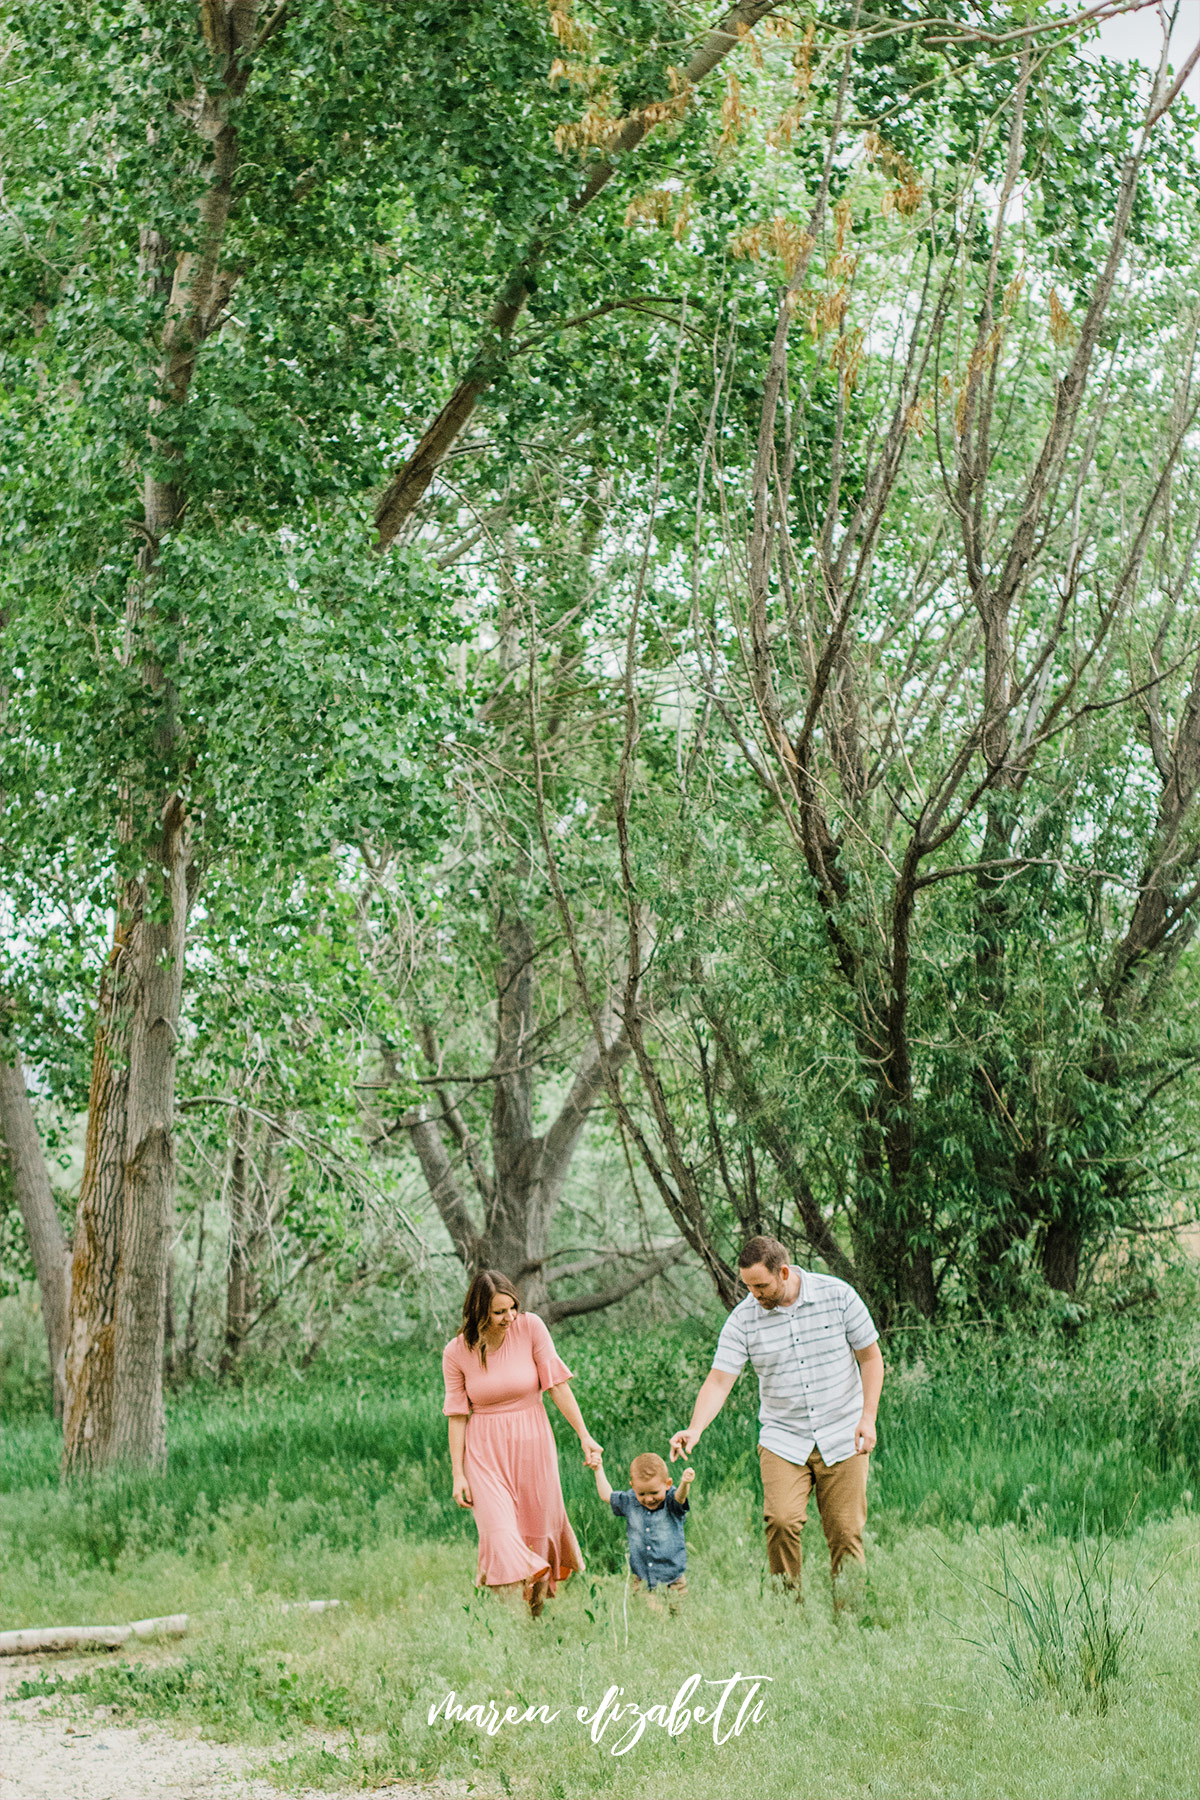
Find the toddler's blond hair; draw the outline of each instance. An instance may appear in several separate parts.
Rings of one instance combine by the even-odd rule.
[[[630,1467],[630,1477],[633,1482],[648,1481],[654,1478],[663,1479],[669,1486],[671,1481],[670,1473],[664,1459],[655,1453],[642,1453],[634,1458]]]

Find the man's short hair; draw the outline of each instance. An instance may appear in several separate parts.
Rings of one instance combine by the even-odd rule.
[[[641,1453],[633,1459],[630,1469],[631,1480],[635,1482],[641,1481],[662,1480],[670,1484],[670,1473],[664,1460],[657,1453]]]
[[[790,1264],[790,1254],[779,1240],[771,1236],[757,1235],[750,1238],[743,1244],[738,1260],[740,1271],[762,1263],[770,1273],[777,1273],[784,1264]]]

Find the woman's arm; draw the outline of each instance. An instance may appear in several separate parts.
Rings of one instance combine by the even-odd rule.
[[[578,1404],[566,1380],[544,1389],[546,1393],[579,1436],[584,1453],[584,1461],[587,1466],[595,1468],[602,1454],[602,1449],[591,1436],[585,1425]]]
[[[473,1500],[465,1474],[465,1447],[467,1416],[463,1414],[455,1414],[448,1417],[449,1446],[452,1468],[453,1498],[460,1507],[472,1507]]]

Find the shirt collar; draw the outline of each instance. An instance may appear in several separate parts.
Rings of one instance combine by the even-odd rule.
[[[811,1301],[812,1295],[803,1271],[795,1270],[800,1279],[800,1286],[795,1300],[777,1309],[781,1311],[789,1311]]]
[[[785,1312],[812,1301],[813,1295],[809,1281],[804,1271],[798,1269],[794,1271],[800,1276],[800,1286],[796,1299],[791,1303],[772,1309],[766,1309],[757,1302],[753,1295],[747,1294],[746,1298],[754,1303],[755,1316],[769,1316],[769,1311]]]

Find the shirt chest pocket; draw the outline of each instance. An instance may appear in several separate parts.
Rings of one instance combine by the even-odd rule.
[[[797,1356],[801,1354],[800,1347],[790,1332],[785,1338],[776,1337],[767,1345],[756,1346],[751,1357],[752,1366],[758,1378],[768,1380],[775,1374],[793,1367]]]
[[[811,1376],[813,1363],[812,1348],[790,1336],[774,1346],[757,1371],[762,1396],[777,1405],[803,1391],[803,1385]]]

